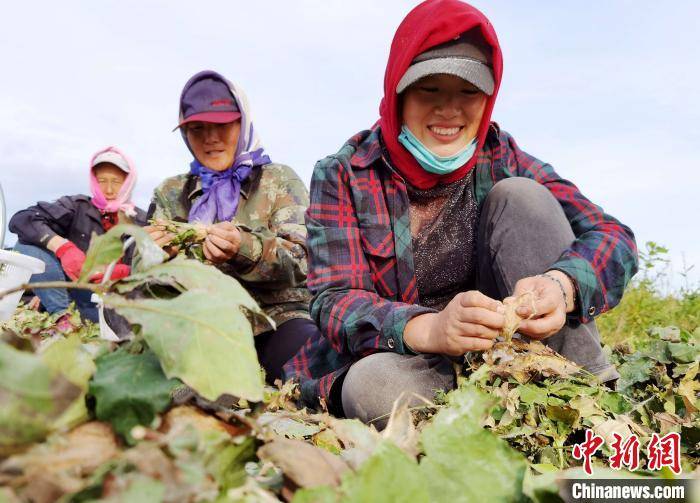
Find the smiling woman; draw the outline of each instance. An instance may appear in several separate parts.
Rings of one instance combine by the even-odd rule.
[[[221,124],[198,121],[187,123],[185,130],[188,143],[195,157],[206,167],[215,171],[223,171],[232,166],[234,159],[240,131],[240,120]]]
[[[424,78],[409,87],[404,93],[402,107],[402,116],[404,124],[403,132],[407,135],[406,128],[428,150],[441,157],[448,158],[456,155],[467,148],[475,139],[486,106],[487,96],[472,84],[456,76],[444,74],[436,74]]]
[[[404,393],[414,402],[455,386],[452,357],[491,348],[505,323],[503,299],[532,291],[535,307],[519,307],[519,336],[539,339],[607,382],[618,375],[603,354],[593,317],[617,304],[637,266],[636,247],[632,231],[583,196],[573,184],[560,178],[551,167],[520,150],[513,138],[490,121],[502,74],[502,53],[492,23],[474,7],[456,0],[426,0],[413,9],[402,22],[394,36],[385,75],[379,122],[371,129],[356,134],[338,152],[317,163],[311,183],[311,203],[306,219],[309,238],[311,313],[323,336],[309,343],[285,369],[301,382],[302,396],[311,407],[323,400],[332,410],[382,426],[397,397]]]
[[[181,95],[179,128],[185,143],[194,157],[188,173],[166,179],[155,191],[149,213],[153,223],[147,230],[155,241],[172,253],[178,251],[167,246],[173,236],[166,231],[165,221],[197,222],[206,226],[206,236],[203,246],[204,256],[222,271],[239,280],[276,324],[276,330],[265,323],[254,326],[256,349],[269,383],[281,377],[282,366],[318,330],[308,315],[309,292],[306,288],[306,230],[303,222],[305,209],[308,205],[308,191],[295,172],[287,166],[272,162],[263,147],[253,123],[248,104],[242,91],[215,71],[203,71],[192,77],[185,86]]]

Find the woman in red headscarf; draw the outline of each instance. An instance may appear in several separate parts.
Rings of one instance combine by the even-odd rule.
[[[559,177],[552,167],[527,154],[490,118],[502,77],[502,55],[493,26],[479,10],[458,0],[428,0],[415,7],[402,22],[394,37],[387,66],[379,122],[351,138],[338,153],[319,162],[314,171],[307,221],[310,270],[307,284],[314,295],[310,310],[324,337],[310,342],[286,367],[287,375],[300,379],[303,399],[311,406],[323,398],[333,411],[366,421],[385,417],[402,391],[430,398],[436,390],[455,387],[451,357],[491,348],[505,322],[502,298],[534,292],[534,308],[519,308],[521,336],[538,339],[608,382],[619,376],[603,355],[593,317],[615,306],[638,266],[633,232],[583,196],[572,183]]]

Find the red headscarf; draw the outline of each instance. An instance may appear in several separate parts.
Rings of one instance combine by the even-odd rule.
[[[398,83],[416,56],[435,46],[459,37],[462,33],[478,27],[486,43],[492,47],[493,74],[495,83],[493,94],[488,98],[481,124],[477,133],[477,155],[483,145],[502,75],[502,56],[496,34],[492,25],[480,11],[470,5],[457,0],[427,0],[414,8],[404,19],[396,31],[391,47],[384,80],[384,96],[380,105],[380,124],[382,136],[394,166],[413,185],[422,189],[430,188],[439,183],[447,183],[461,179],[469,172],[476,162],[476,154],[463,166],[454,172],[446,175],[438,175],[425,171],[408,151],[397,140],[402,125],[398,108],[398,97],[396,89]]]

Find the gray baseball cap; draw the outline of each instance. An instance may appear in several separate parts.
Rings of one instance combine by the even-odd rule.
[[[123,171],[129,174],[130,169],[127,161],[121,155],[114,151],[108,150],[97,155],[93,160],[91,168],[93,168],[99,164],[104,163],[109,163],[114,165]]]
[[[456,39],[434,47],[418,55],[413,61],[399,82],[396,89],[397,94],[402,92],[412,84],[424,77],[435,74],[448,74],[457,76],[469,82],[489,96],[493,94],[495,84],[491,64],[491,49],[475,31],[471,30]]]

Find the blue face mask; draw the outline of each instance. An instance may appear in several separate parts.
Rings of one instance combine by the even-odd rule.
[[[422,144],[414,134],[404,124],[398,137],[399,142],[410,152],[425,171],[440,175],[448,174],[453,172],[465,164],[474,154],[477,144],[476,137],[472,139],[466,147],[452,156],[444,157],[435,154]]]

